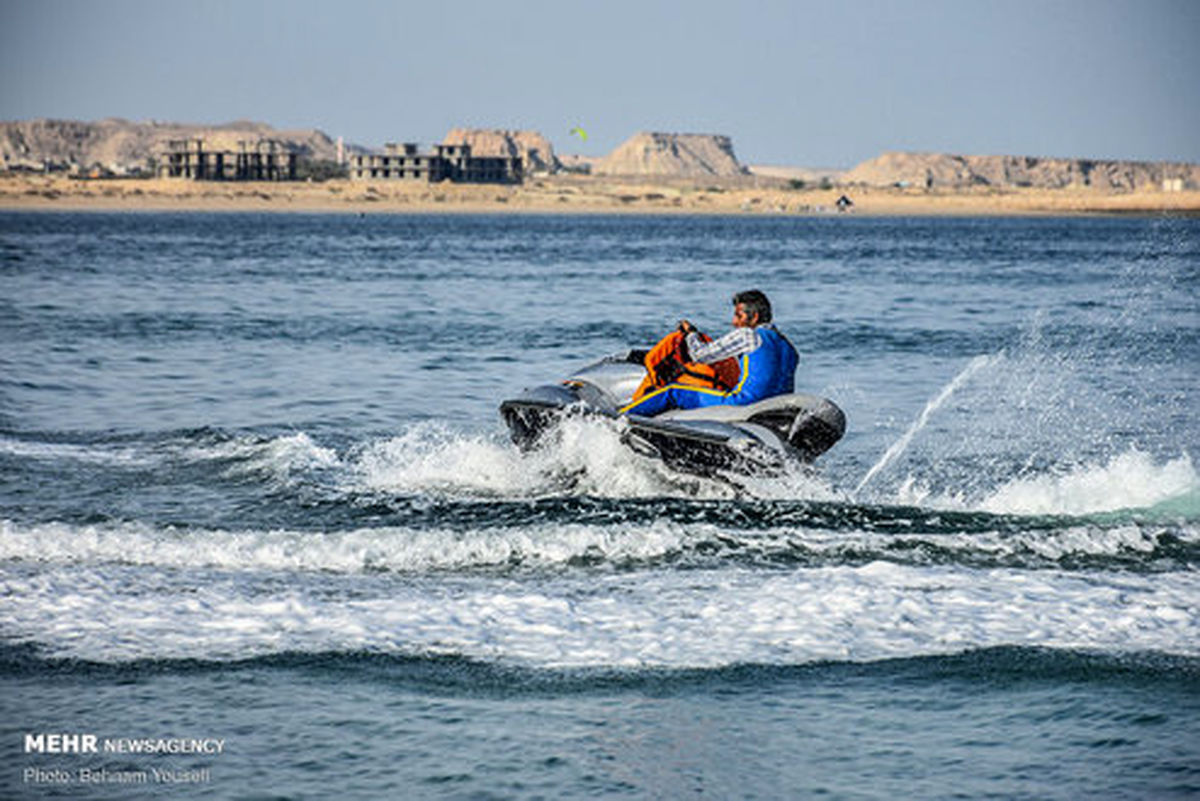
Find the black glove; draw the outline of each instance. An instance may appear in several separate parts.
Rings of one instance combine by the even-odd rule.
[[[674,359],[665,359],[656,367],[655,371],[659,385],[665,385],[671,383],[681,375],[684,371],[683,365]]]

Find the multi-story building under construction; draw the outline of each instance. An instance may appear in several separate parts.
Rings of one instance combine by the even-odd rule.
[[[204,139],[169,140],[166,150],[162,153],[158,170],[160,177],[184,178],[196,180],[271,181],[296,180],[297,155],[289,148],[277,140],[238,141],[238,150],[206,150]]]
[[[523,179],[522,159],[518,157],[490,156],[473,156],[468,144],[435,144],[433,152],[421,153],[415,143],[396,144],[388,143],[383,154],[358,155],[351,157],[349,168],[350,178],[357,180],[406,180],[436,182],[444,180],[472,183],[521,183]]]

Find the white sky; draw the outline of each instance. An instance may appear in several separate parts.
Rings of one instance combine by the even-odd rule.
[[[659,0],[396,2],[376,0],[0,0],[0,119],[120,117],[206,123],[251,119],[282,127],[316,128],[372,148],[389,141],[434,142],[455,125],[539,129],[560,151],[603,155],[639,130],[728,134],[743,163],[846,167],[888,150],[1200,161],[1200,3],[1189,0],[996,0],[665,2]],[[586,145],[568,134],[578,124],[590,134]]]

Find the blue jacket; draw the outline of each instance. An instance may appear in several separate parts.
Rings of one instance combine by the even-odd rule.
[[[739,382],[723,400],[723,404],[745,405],[778,395],[794,392],[794,376],[798,361],[797,352],[788,340],[773,327],[763,326],[756,329],[761,341],[760,347],[742,356],[740,362],[741,376]]]

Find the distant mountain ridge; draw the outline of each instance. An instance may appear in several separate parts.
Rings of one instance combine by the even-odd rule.
[[[728,176],[740,176],[748,174],[748,170],[740,163],[734,154],[731,137],[718,134],[688,134],[653,132],[639,132],[592,166],[592,173],[596,175],[676,176],[681,177]]]
[[[281,141],[303,157],[318,160],[335,160],[337,144],[321,131],[313,129],[279,130],[260,122],[236,121],[218,125],[156,122],[133,122],[116,117],[95,122],[43,119],[0,123],[0,168],[25,167],[39,170],[46,162],[59,167],[76,166],[86,168],[97,165],[119,173],[147,167],[150,159],[159,156],[170,140],[203,138],[208,148],[236,150],[239,142],[272,139]]]
[[[1179,188],[1200,188],[1200,165],[1187,163],[1007,156],[954,155],[937,153],[887,152],[874,159],[861,163],[841,176],[841,183],[875,186],[908,186],[930,189],[963,189],[975,187],[1057,189],[1088,188],[1104,191],[1127,191],[1163,188],[1164,182],[1177,181]]]

